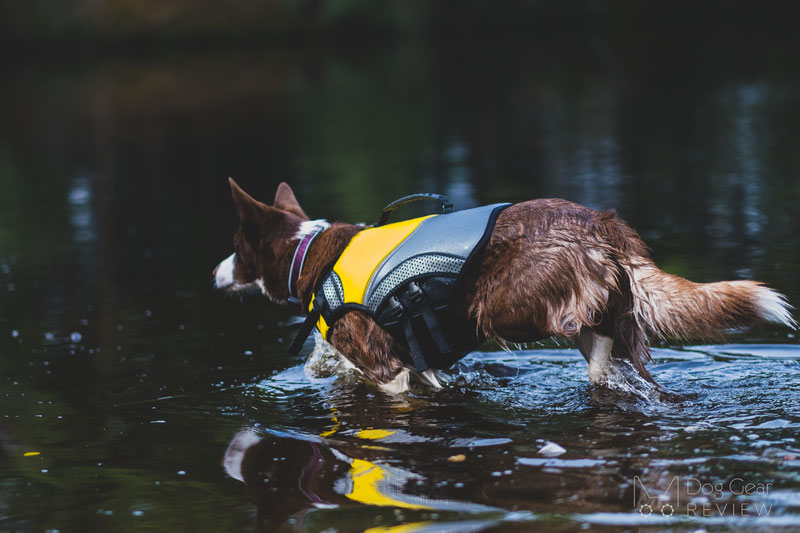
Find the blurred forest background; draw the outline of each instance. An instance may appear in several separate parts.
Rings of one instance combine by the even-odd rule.
[[[356,43],[366,38],[383,41],[412,37],[435,40],[459,35],[468,39],[476,33],[496,33],[521,32],[527,36],[568,31],[578,34],[633,25],[628,31],[643,31],[657,27],[663,30],[695,28],[713,33],[733,22],[754,27],[767,22],[773,30],[790,29],[796,21],[798,8],[794,2],[779,0],[757,2],[738,0],[675,1],[587,0],[580,2],[561,2],[554,0],[511,0],[498,4],[476,0],[455,1],[395,0],[372,2],[365,0],[238,0],[222,3],[206,0],[66,0],[59,2],[29,0],[25,2],[3,1],[2,6],[2,33],[6,42],[41,48],[53,44],[122,46],[147,42],[193,46],[200,42],[224,44],[272,41],[303,43],[331,39]],[[681,40],[686,36],[675,34],[674,38]]]
[[[86,209],[94,226],[80,231],[127,249],[134,234],[168,250],[185,244],[162,241],[171,234],[180,241],[204,234],[220,249],[232,224],[224,182],[230,174],[257,197],[268,199],[279,180],[289,180],[314,216],[370,221],[381,206],[399,195],[426,189],[449,193],[461,208],[490,201],[560,196],[598,208],[616,207],[642,233],[669,270],[699,279],[773,273],[776,261],[764,255],[786,253],[797,237],[800,100],[798,66],[800,3],[783,1],[644,2],[597,0],[576,3],[539,0],[502,2],[311,0],[256,1],[32,0],[0,2],[0,49],[6,68],[0,94],[0,184],[5,210],[4,237],[15,251],[40,242],[45,256],[73,239],[49,241],[53,231],[38,231],[36,240],[24,228],[37,225],[70,230],[67,210]],[[193,196],[192,212],[176,216],[170,209],[189,187]],[[65,202],[76,187],[91,196],[82,207]],[[213,225],[191,229],[210,212],[222,215]],[[26,216],[46,204],[43,216]]]

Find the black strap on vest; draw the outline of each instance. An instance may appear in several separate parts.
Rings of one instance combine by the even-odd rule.
[[[415,369],[420,372],[423,372],[429,368],[413,329],[410,315],[397,297],[393,296],[387,300],[388,310],[392,317],[402,324],[404,337],[405,336]]]
[[[441,354],[448,354],[450,351],[450,344],[447,340],[430,303],[425,293],[419,285],[415,282],[411,282],[408,287],[408,297],[417,307],[421,313],[431,336]]]
[[[414,318],[421,315],[429,334],[440,354],[446,356],[452,354],[452,349],[436,316],[427,295],[417,282],[410,282],[403,293],[403,298],[409,305],[405,307],[398,296],[391,296],[387,302],[387,309],[395,321],[400,324],[410,353],[414,367],[419,372],[425,372],[429,367],[413,325]]]
[[[319,320],[324,301],[324,294],[320,291],[315,295],[313,305],[311,310],[300,327],[297,334],[287,350],[292,355],[297,355],[302,348],[305,341],[310,335],[313,329]]]
[[[406,318],[403,322],[404,333],[409,347],[415,369],[419,372],[423,372],[429,368],[415,334],[414,333],[410,318]]]

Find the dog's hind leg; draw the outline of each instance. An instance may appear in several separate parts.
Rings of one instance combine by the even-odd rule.
[[[608,376],[613,364],[612,359],[612,354],[613,338],[602,335],[585,326],[580,331],[577,344],[580,351],[588,363],[588,371],[590,382],[596,385],[606,384]]]

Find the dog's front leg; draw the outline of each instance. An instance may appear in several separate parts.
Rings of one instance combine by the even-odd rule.
[[[389,334],[367,315],[359,311],[351,311],[335,322],[328,335],[329,340],[334,347],[369,378],[375,381],[387,392],[398,393],[408,390],[409,372],[403,363],[395,354],[399,353],[402,348],[397,345]]]

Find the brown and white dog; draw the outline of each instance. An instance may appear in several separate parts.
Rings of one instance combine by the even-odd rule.
[[[477,268],[473,268],[457,296],[459,314],[476,319],[478,328],[488,338],[501,344],[526,342],[552,336],[574,339],[587,362],[590,382],[605,385],[615,362],[627,359],[643,378],[653,383],[645,364],[650,360],[649,337],[689,339],[719,338],[724,330],[766,321],[797,327],[785,297],[756,281],[727,281],[699,284],[661,271],[650,258],[645,244],[634,230],[611,211],[600,212],[560,199],[538,199],[511,205],[500,213]],[[326,269],[364,226],[309,220],[287,183],[280,183],[272,206],[254,200],[230,179],[230,184],[241,223],[234,239],[234,253],[214,269],[215,287],[235,292],[257,286],[272,302],[285,303],[290,299],[289,276],[296,247],[307,233],[323,228],[309,249],[295,287],[302,309],[307,309],[312,295]],[[353,310],[334,323],[327,336],[332,346],[368,377],[390,391],[405,390],[409,372],[398,354],[404,349],[366,314]],[[436,385],[435,377],[426,379]]]

